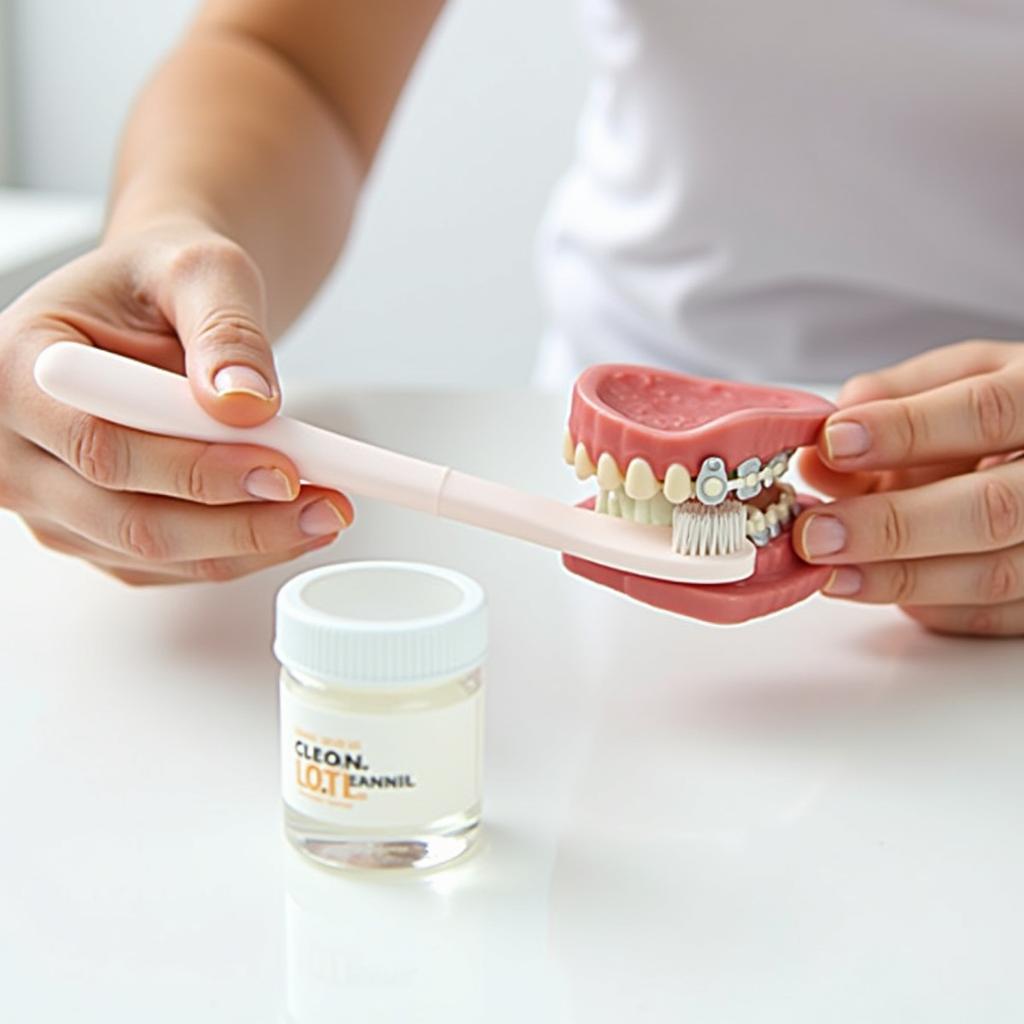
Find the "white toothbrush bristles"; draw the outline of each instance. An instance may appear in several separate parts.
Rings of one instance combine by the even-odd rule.
[[[745,537],[746,509],[739,501],[727,500],[718,505],[711,506],[692,499],[674,508],[672,527],[672,550],[683,555],[710,556],[731,554],[739,550]]]

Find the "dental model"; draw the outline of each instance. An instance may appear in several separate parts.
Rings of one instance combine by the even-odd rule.
[[[802,505],[813,504],[781,479],[796,448],[814,443],[819,428],[834,407],[822,398],[800,391],[702,379],[643,367],[616,364],[591,367],[576,380],[562,454],[581,480],[596,478],[598,493],[583,505],[601,515],[643,524],[683,557],[702,559],[708,567],[703,584],[658,580],[566,554],[562,558],[568,570],[655,607],[716,623],[734,623],[764,615],[802,600],[822,587],[831,570],[802,562],[793,551],[788,532]],[[743,580],[728,579],[730,560],[749,543],[757,547],[755,570]]]
[[[36,360],[35,380],[52,398],[91,414],[139,430],[209,442],[262,444],[288,454],[305,480],[475,525],[560,551],[570,571],[659,608],[718,623],[735,623],[777,610],[804,599],[823,585],[830,569],[804,564],[793,552],[786,530],[806,500],[780,481],[794,448],[811,443],[832,406],[822,399],[797,391],[705,380],[638,367],[616,365],[592,367],[576,381],[564,454],[580,479],[597,477],[598,495],[578,508],[360,442],[281,415],[255,428],[233,428],[207,415],[196,402],[185,377],[87,345],[64,341],[46,348]]]

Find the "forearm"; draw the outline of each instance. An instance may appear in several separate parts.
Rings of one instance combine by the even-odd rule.
[[[238,242],[257,263],[265,281],[271,330],[277,334],[299,313],[334,262],[347,234],[363,175],[363,161],[338,114],[293,65],[267,45],[229,28],[198,26],[164,64],[137,100],[124,134],[112,196],[107,238],[117,239],[164,222],[197,222]]]

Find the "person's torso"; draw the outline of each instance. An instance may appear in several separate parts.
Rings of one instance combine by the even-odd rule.
[[[541,383],[562,384],[587,363],[624,360],[657,363],[714,375],[793,380],[833,379],[937,345],[973,336],[1024,337],[1024,0],[774,0],[584,0],[584,20],[596,70],[580,126],[577,159],[558,189],[541,233],[541,270],[552,322],[539,370]]]

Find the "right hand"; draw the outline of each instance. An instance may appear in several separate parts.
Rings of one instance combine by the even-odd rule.
[[[198,225],[167,225],[101,246],[38,282],[0,315],[0,505],[19,513],[37,539],[49,548],[79,557],[131,585],[230,579],[292,558],[332,542],[353,517],[352,504],[340,492],[300,484],[295,466],[282,454],[256,446],[200,443],[149,434],[114,425],[55,402],[39,390],[32,375],[36,356],[49,344],[69,340],[99,347],[187,375],[196,399],[212,416],[235,426],[256,426],[278,413],[280,390],[266,333],[262,279],[253,261],[234,243]]]

